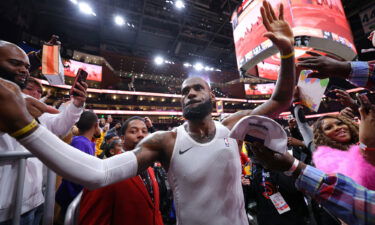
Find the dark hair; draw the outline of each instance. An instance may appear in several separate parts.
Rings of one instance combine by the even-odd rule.
[[[96,114],[94,112],[90,111],[84,111],[81,115],[79,120],[76,124],[80,132],[81,133],[85,132],[89,130],[93,127],[94,124],[98,122],[98,118]]]
[[[345,150],[349,149],[350,146],[358,142],[359,138],[359,132],[358,125],[354,123],[350,120],[344,117],[340,116],[328,115],[330,116],[325,116],[321,117],[314,123],[313,130],[314,137],[313,141],[316,146],[328,146],[332,148],[340,149],[341,150]],[[322,128],[323,122],[323,120],[328,118],[333,118],[341,121],[348,126],[350,132],[351,138],[351,140],[347,143],[340,143],[329,138],[325,135]]]
[[[129,118],[122,124],[121,131],[121,135],[124,135],[127,129],[130,122],[134,120],[139,120],[143,122],[145,122],[144,118],[138,116],[134,116]]]
[[[115,148],[116,144],[121,144],[121,139],[116,139],[112,141],[107,147],[104,151],[105,152],[105,156],[108,158],[112,156],[111,152],[110,151],[110,150]]]

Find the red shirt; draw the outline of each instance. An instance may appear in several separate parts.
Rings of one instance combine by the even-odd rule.
[[[152,200],[149,193],[146,188],[142,179],[138,176],[92,191],[85,189],[82,196],[80,206],[79,224],[84,225],[163,225],[162,217],[159,208],[159,190],[153,169],[149,167],[147,170],[149,174],[153,189],[153,195],[154,203]]]

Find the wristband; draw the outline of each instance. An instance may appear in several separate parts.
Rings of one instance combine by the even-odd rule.
[[[375,151],[375,148],[374,148],[366,147],[368,146],[362,143],[359,143],[359,148],[364,151]]]
[[[38,126],[38,124],[36,120],[34,118],[34,120],[24,127],[18,130],[11,134],[9,135],[15,138],[17,138],[23,135],[31,130],[37,126]]]
[[[297,168],[299,164],[299,160],[295,159],[292,165],[289,170],[284,172],[284,174],[288,176],[292,176],[293,173]]]
[[[282,59],[286,59],[290,58],[295,55],[295,53],[293,50],[292,52],[286,55],[280,55],[281,60]]]

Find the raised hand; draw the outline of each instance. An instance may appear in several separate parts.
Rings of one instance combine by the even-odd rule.
[[[371,104],[368,99],[367,96],[363,95],[358,97],[361,99],[361,106],[359,110],[361,118],[361,121],[359,127],[359,141],[364,144],[369,148],[375,148],[375,105]],[[368,151],[362,151],[362,153],[365,159],[370,163],[375,166],[375,151],[371,150],[366,150]]]
[[[353,110],[349,107],[348,107],[344,108],[344,109],[340,111],[340,116],[346,117],[347,118],[351,120],[354,120],[355,116]]]
[[[0,111],[0,131],[8,133],[12,133],[22,128],[31,122],[33,118],[28,112],[26,106],[25,101],[21,94],[19,87],[13,83],[0,78],[0,103],[2,107]]]
[[[346,91],[338,89],[333,90],[333,93],[334,91],[337,97],[339,102],[344,106],[353,108],[357,108],[357,105],[354,99],[352,99],[350,95]]]
[[[279,16],[277,17],[269,2],[265,0],[261,9],[261,13],[264,25],[267,31],[264,35],[265,37],[269,38],[280,51],[283,56],[290,53],[293,51],[294,39],[293,33],[291,28],[287,21],[284,20],[283,4],[280,4],[279,11]]]
[[[86,82],[77,82],[76,87],[78,88],[74,88],[74,92],[78,94],[77,96],[71,96],[71,97],[73,100],[73,104],[78,108],[83,107],[84,104],[87,98],[87,94],[86,89],[87,91],[88,86]]]
[[[308,77],[320,78],[321,79],[331,77],[338,77],[346,79],[349,75],[351,70],[351,66],[349,62],[343,61],[339,61],[329,57],[313,52],[305,52],[311,56],[309,57],[302,57],[298,59],[297,67],[301,69],[310,69],[316,71],[308,75]]]
[[[148,129],[149,128],[153,127],[153,125],[151,119],[148,117],[143,118],[145,119],[145,123]]]

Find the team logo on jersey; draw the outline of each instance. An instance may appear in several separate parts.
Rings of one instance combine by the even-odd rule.
[[[224,138],[224,142],[226,147],[230,147],[229,141],[228,138]]]

